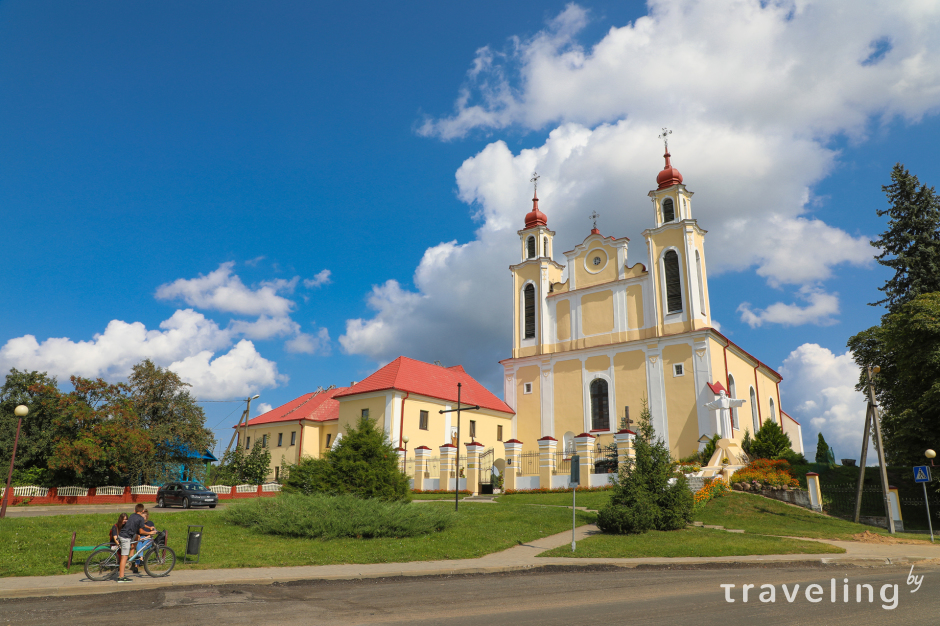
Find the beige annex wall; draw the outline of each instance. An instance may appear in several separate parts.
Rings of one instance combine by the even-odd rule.
[[[687,456],[698,449],[698,439],[700,435],[698,431],[697,398],[692,360],[693,352],[691,344],[675,344],[664,346],[662,350],[665,395],[669,429],[669,445],[674,454],[680,457]],[[683,364],[683,376],[675,376],[673,365]]]
[[[339,398],[340,403],[338,423],[338,433],[345,433],[348,426],[355,426],[359,420],[363,409],[368,409],[370,418],[376,421],[379,429],[385,431],[387,395],[383,394],[362,398],[357,397]]]

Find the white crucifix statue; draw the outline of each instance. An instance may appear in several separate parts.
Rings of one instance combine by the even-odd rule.
[[[728,397],[725,391],[721,389],[718,400],[703,405],[707,408],[714,411],[720,411],[718,421],[721,438],[732,439],[732,427],[730,409],[740,407],[746,402],[742,399],[735,399]]]

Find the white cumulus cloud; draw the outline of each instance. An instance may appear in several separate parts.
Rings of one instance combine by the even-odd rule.
[[[170,364],[168,368],[174,371],[193,386],[194,392],[202,399],[216,399],[236,397],[253,394],[263,389],[274,387],[287,382],[287,377],[278,373],[276,363],[266,359],[259,354],[250,340],[242,339],[228,352],[213,359],[213,352],[203,351]]]
[[[809,303],[805,306],[794,304],[774,303],[762,310],[752,310],[750,303],[744,302],[738,308],[742,320],[753,328],[761,326],[765,323],[771,323],[787,326],[800,325],[809,323],[822,326],[836,323],[833,317],[839,313],[839,305],[838,294],[830,294],[815,288],[805,287],[798,292],[798,297]]]
[[[294,307],[294,301],[277,294],[281,292],[292,293],[300,277],[288,280],[280,279],[262,282],[258,288],[252,289],[246,286],[238,276],[232,273],[234,262],[221,263],[218,269],[206,275],[191,279],[178,279],[174,282],[162,285],[156,291],[156,298],[167,300],[182,300],[192,307],[203,309],[246,315],[265,315],[280,317],[288,315]]]
[[[297,335],[285,342],[285,349],[289,352],[297,353],[316,354],[325,356],[330,354],[331,350],[331,346],[329,334],[327,328],[320,328],[316,334],[298,332]]]
[[[785,380],[781,384],[782,401],[785,410],[801,423],[807,459],[813,460],[819,431],[833,449],[838,463],[841,458],[859,459],[865,419],[866,401],[863,395],[854,389],[859,377],[859,368],[854,362],[849,351],[839,355],[817,344],[803,344],[789,354],[779,369]],[[868,456],[869,461],[876,459],[871,447]]]
[[[303,282],[304,286],[308,288],[317,288],[331,283],[331,270],[325,269],[318,273],[311,279],[304,279]]]
[[[273,406],[268,403],[261,402],[256,405],[256,416],[261,415],[270,411],[273,410]]]

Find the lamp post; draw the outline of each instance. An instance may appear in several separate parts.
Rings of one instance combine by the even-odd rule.
[[[28,407],[24,405],[20,405],[15,408],[14,413],[18,418],[17,428],[16,431],[6,486],[3,496],[2,503],[0,506],[0,518],[4,518],[10,494],[12,475],[15,460],[15,456],[18,443],[18,438],[21,428],[22,418],[28,415]]]
[[[404,453],[402,461],[402,472],[406,474],[407,444],[410,439],[407,435],[402,436],[402,440],[404,447]]]
[[[934,536],[932,526],[932,521],[930,517],[928,494],[926,488],[926,483],[922,483],[924,491],[925,503],[931,538],[931,542],[934,543]],[[929,448],[925,453],[925,457],[929,459],[933,468],[934,465],[933,460],[936,456],[936,452]]]

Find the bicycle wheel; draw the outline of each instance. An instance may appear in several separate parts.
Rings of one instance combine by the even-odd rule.
[[[162,577],[166,576],[171,572],[175,565],[176,559],[175,552],[171,549],[165,546],[155,546],[148,551],[143,558],[145,570],[152,577]]]
[[[96,581],[102,581],[108,579],[118,571],[118,559],[117,555],[119,551],[113,551],[109,548],[94,550],[86,560],[84,566],[84,571],[87,578]]]

